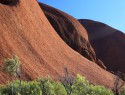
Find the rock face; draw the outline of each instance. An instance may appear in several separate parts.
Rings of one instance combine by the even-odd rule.
[[[87,30],[91,45],[92,45],[96,53],[97,57],[98,58],[102,60],[109,71],[111,71],[115,72],[120,71],[124,73],[125,75],[125,57],[124,59],[125,55],[125,34],[105,24],[95,21],[83,19],[79,20],[81,23],[85,28]]]
[[[47,5],[40,3],[39,4],[46,16],[49,21],[58,34],[66,43],[68,45],[73,49],[79,53],[86,58],[92,61],[97,63],[98,65],[104,69],[106,69],[102,61],[101,60],[99,61],[98,62],[99,59],[96,58],[96,55],[93,49],[90,44],[88,39],[88,35],[86,31],[78,21],[79,20],[77,20],[73,17],[59,10]],[[99,64],[100,61],[102,62]]]
[[[93,50],[90,44],[88,39],[88,35],[86,31],[82,25],[73,17],[59,10],[44,4],[40,3],[39,4],[46,16],[49,21],[60,37],[73,49],[88,59],[94,62],[95,62],[96,58],[95,52]]]
[[[57,80],[59,75],[61,76],[64,74],[63,71],[66,66],[70,73],[75,74],[79,73],[79,74],[83,75],[88,78],[87,79],[93,83],[105,85],[108,87],[112,87],[114,83],[114,79],[115,77],[110,73],[100,68],[99,66],[92,62],[88,60],[72,49],[66,44],[63,41],[58,35],[53,28],[49,22],[40,8],[36,0],[20,0],[20,3],[16,6],[11,6],[0,4],[0,65],[1,67],[3,61],[8,58],[12,57],[12,55],[16,54],[20,59],[20,63],[22,64],[23,70],[23,77],[27,79],[33,79],[37,77],[49,75]],[[10,77],[1,72],[0,73],[0,83],[5,83],[6,81],[10,79]],[[102,76],[104,77],[99,77]]]

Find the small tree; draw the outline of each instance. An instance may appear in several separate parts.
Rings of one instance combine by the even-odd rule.
[[[13,58],[5,60],[3,63],[3,67],[2,70],[6,73],[12,76],[16,76],[15,77],[20,79],[19,86],[19,91],[21,87],[21,83],[22,77],[21,79],[22,66],[21,66],[18,58],[15,54],[13,57]],[[12,95],[13,95],[13,91],[14,93],[13,89],[13,85],[12,87]],[[12,83],[13,84],[14,86],[14,83]]]
[[[21,68],[19,60],[17,56],[15,55],[14,54],[13,58],[5,60],[3,63],[3,71],[6,73],[12,75],[10,76],[20,77]]]

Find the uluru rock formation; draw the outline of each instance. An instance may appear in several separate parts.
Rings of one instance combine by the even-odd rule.
[[[113,28],[103,23],[102,23],[95,21],[83,19],[79,20],[83,26],[84,26],[88,33],[88,35],[90,42],[94,49],[96,53],[97,57],[98,58],[102,60],[109,71],[111,71],[115,72],[120,71],[124,73],[125,75],[125,57],[124,59],[125,55],[125,34],[120,31]]]
[[[71,16],[57,9],[47,5],[40,3],[39,4],[46,16],[49,21],[55,30],[64,41],[73,49],[88,59],[95,62],[96,58],[95,52],[93,50],[90,44],[88,39],[88,35],[86,31],[82,25],[78,22],[78,20]]]
[[[2,62],[6,59],[12,57],[15,53],[20,59],[20,63],[22,64],[23,70],[23,75],[25,78],[32,79],[42,76],[50,75],[54,78],[58,78],[58,75],[62,76],[63,75],[63,71],[65,67],[69,70],[70,73],[74,74],[78,73],[85,76],[90,81],[93,83],[100,84],[104,85],[108,87],[112,87],[114,83],[114,79],[115,77],[110,73],[104,70],[94,63],[80,55],[80,54],[76,52],[72,49],[60,38],[51,25],[40,8],[36,0],[20,0],[19,4],[15,6],[10,6],[2,4],[0,4],[0,65],[2,65]],[[8,81],[10,77],[1,72],[0,73],[0,83],[2,83]]]
[[[90,44],[89,40],[88,39],[88,35],[86,31],[78,21],[78,20],[71,16],[57,9],[47,5],[40,3],[39,4],[46,16],[49,21],[55,30],[58,34],[66,43],[68,45],[73,49],[79,53],[86,58],[96,63],[101,67],[104,69],[106,69],[106,68],[101,60],[96,58],[96,55],[93,49]]]

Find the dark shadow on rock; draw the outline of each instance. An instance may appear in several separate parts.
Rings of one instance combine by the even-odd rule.
[[[19,2],[19,0],[0,0],[0,3],[5,5],[14,6],[18,4]]]

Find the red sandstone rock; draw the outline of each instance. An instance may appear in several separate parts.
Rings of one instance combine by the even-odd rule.
[[[97,60],[96,61],[96,62],[99,66],[105,70],[106,70],[106,67],[103,62],[99,59]]]
[[[96,55],[93,49],[90,44],[88,39],[88,35],[86,31],[78,21],[73,17],[59,10],[44,4],[40,3],[39,2],[40,7],[44,10],[43,11],[51,24],[61,38],[73,49],[82,55],[86,58],[92,61],[97,63],[98,65],[104,69],[105,69],[105,68],[104,64],[99,64],[101,60],[98,62],[97,60],[99,59],[96,59]]]
[[[96,53],[97,57],[97,58],[101,59],[104,63],[104,64],[107,68],[107,70],[115,72],[120,71],[124,73],[125,73],[125,34],[120,31],[113,28],[107,25],[96,21],[88,20],[81,19],[80,21],[81,23],[85,28],[87,30],[91,45],[92,45]]]
[[[88,35],[86,31],[82,25],[73,17],[59,10],[47,5],[40,3],[39,4],[49,21],[60,37],[73,49],[88,59],[94,62],[95,62],[96,58],[95,52],[93,50],[90,44],[88,39]]]
[[[9,6],[1,4],[0,5],[0,65],[2,65],[2,62],[6,59],[10,57],[15,54],[20,58],[20,61],[23,67],[23,74],[25,78],[29,79],[33,79],[42,76],[51,75],[54,79],[58,78],[58,75],[63,75],[63,70],[66,66],[69,71],[70,72],[74,74],[78,73],[85,76],[90,81],[93,83],[105,85],[108,87],[112,87],[114,83],[114,76],[110,73],[104,70],[94,63],[88,60],[76,52],[72,49],[66,44],[65,44],[52,27],[42,11],[41,10],[36,0],[20,0],[20,3],[16,6]],[[4,83],[10,79],[10,77],[1,72],[0,73],[0,83]]]

